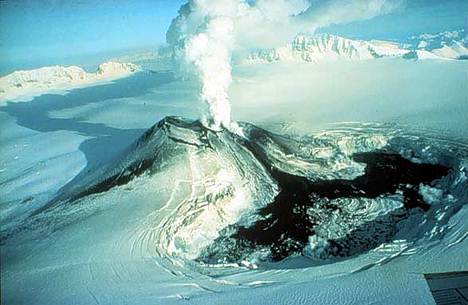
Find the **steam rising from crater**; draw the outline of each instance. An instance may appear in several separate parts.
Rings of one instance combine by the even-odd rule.
[[[231,128],[231,108],[229,100],[228,91],[232,79],[231,70],[231,61],[234,54],[245,52],[252,48],[276,47],[290,40],[298,33],[313,33],[317,28],[331,24],[351,22],[356,20],[369,19],[379,15],[389,13],[402,6],[404,0],[326,0],[322,1],[312,0],[190,0],[179,9],[179,14],[172,22],[166,36],[168,44],[172,46],[175,57],[186,71],[194,72],[199,78],[201,83],[200,97],[206,109],[202,115],[202,121],[205,126],[216,130],[222,127]]]
[[[227,92],[232,79],[230,60],[231,52],[233,23],[231,19],[227,17],[216,17],[209,21],[204,32],[198,34],[188,39],[185,48],[185,56],[186,60],[194,65],[198,71],[201,79],[202,84],[200,96],[203,101],[207,104],[210,116],[201,118],[203,123],[217,129],[221,126],[229,127],[230,121],[230,105]]]

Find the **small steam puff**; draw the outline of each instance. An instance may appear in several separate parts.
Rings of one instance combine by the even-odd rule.
[[[203,114],[202,119],[203,124],[211,129],[218,130],[223,127],[233,130],[237,126],[230,121],[231,112],[228,91],[232,79],[231,72],[231,58],[234,51],[245,51],[251,48],[276,47],[288,41],[300,32],[314,32],[318,27],[345,22],[367,19],[383,14],[389,13],[403,6],[405,0],[325,0],[321,1],[313,0],[190,0],[179,9],[179,14],[172,22],[166,34],[166,40],[172,47],[176,58],[194,68],[201,81],[201,88],[200,97],[208,111]]]

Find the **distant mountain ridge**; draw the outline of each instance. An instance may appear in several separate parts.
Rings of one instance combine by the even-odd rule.
[[[451,31],[447,31],[435,34],[427,33],[415,36],[413,36],[408,39],[408,43],[415,49],[422,49],[430,51],[441,48],[445,46],[450,46],[454,44],[461,44],[466,47],[468,43],[467,33],[465,29],[461,29],[459,30]]]
[[[97,82],[111,80],[127,76],[140,70],[139,66],[132,63],[122,63],[110,61],[100,64],[95,72],[90,73],[77,66],[51,66],[30,70],[26,70],[16,71],[0,78],[0,101],[13,99],[24,96],[35,96],[51,90],[66,90],[76,86],[87,85]]]
[[[290,44],[276,48],[257,50],[249,54],[242,62],[245,63],[262,63],[282,61],[289,62],[310,62],[315,63],[342,60],[350,61],[365,60],[387,57],[398,57],[406,59],[466,59],[468,56],[467,39],[463,36],[464,30],[450,32],[445,32],[438,35],[426,34],[416,37],[412,37],[408,43],[400,43],[388,41],[373,40],[367,41],[350,39],[334,35],[326,34],[311,35],[301,34],[297,35]]]
[[[428,33],[414,36],[409,39],[409,42],[413,49],[429,51],[439,57],[454,59],[468,59],[468,37],[465,29],[460,29],[462,30],[449,31],[433,34]]]

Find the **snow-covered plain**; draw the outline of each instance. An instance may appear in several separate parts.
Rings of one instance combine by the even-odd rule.
[[[363,167],[349,158],[351,152],[389,148],[416,162],[442,163],[452,168],[451,173],[432,187],[421,185],[420,191],[425,199],[435,207],[426,214],[413,213],[403,222],[393,240],[369,251],[351,257],[319,259],[303,256],[290,257],[280,262],[247,261],[227,266],[208,266],[187,262],[188,253],[197,247],[183,230],[188,228],[194,231],[194,241],[206,243],[218,233],[203,219],[218,219],[216,212],[223,211],[230,222],[239,212],[220,200],[219,209],[212,211],[204,200],[215,197],[225,190],[243,204],[255,185],[242,182],[242,176],[229,176],[239,165],[223,154],[202,154],[188,147],[190,153],[164,159],[164,166],[105,192],[83,197],[74,202],[59,201],[41,213],[36,213],[57,195],[70,194],[96,177],[104,176],[105,169],[133,151],[126,148],[147,129],[167,115],[198,118],[197,82],[179,80],[169,71],[146,71],[109,83],[72,90],[64,94],[44,94],[24,103],[5,102],[0,108],[0,156],[2,303],[9,304],[404,304],[435,304],[422,274],[467,269],[468,229],[466,219],[468,215],[467,194],[468,62],[443,60],[411,61],[400,58],[389,58],[376,61],[309,64],[280,63],[235,66],[234,83],[230,91],[234,119],[249,122],[292,138],[313,139],[314,159],[301,161],[290,155],[277,155],[284,164],[304,168],[332,157],[332,161],[316,172],[355,176]],[[191,203],[202,213],[184,219],[184,213]],[[318,243],[311,242],[308,252],[313,252]],[[171,136],[182,137],[175,127]],[[378,201],[369,208],[379,208]],[[203,236],[203,227],[210,233]]]

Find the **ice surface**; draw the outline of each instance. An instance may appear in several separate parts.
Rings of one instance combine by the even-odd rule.
[[[236,145],[241,136],[205,137],[217,150],[199,150],[199,134],[193,137],[182,129],[171,129],[169,135],[192,144],[165,145],[168,161],[166,165],[133,177],[126,183],[79,198],[74,202],[59,201],[27,220],[29,225],[11,235],[2,235],[1,257],[1,299],[5,304],[178,304],[185,302],[192,304],[434,304],[422,273],[466,269],[466,250],[468,246],[467,206],[466,113],[466,61],[415,62],[396,59],[363,64],[283,65],[238,67],[234,70],[233,115],[239,120],[253,122],[280,135],[263,142],[269,157],[290,173],[352,178],[362,173],[364,167],[349,157],[355,152],[387,148],[413,162],[440,164],[452,168],[451,174],[433,184],[419,186],[419,191],[432,206],[428,213],[412,213],[401,225],[392,240],[364,253],[343,259],[291,257],[279,262],[255,262],[209,267],[190,259],[198,253],[197,243],[202,245],[217,236],[219,228],[236,221],[251,221],[251,209],[243,205],[230,209],[230,203],[249,193],[258,193],[249,177],[262,171],[248,172],[246,152]],[[174,79],[170,73],[139,73],[111,84],[73,90],[65,95],[47,94],[25,103],[9,103],[1,108],[1,214],[2,234],[24,224],[25,218],[58,194],[80,194],[81,187],[117,174],[138,158],[155,154],[144,145],[135,151],[135,142],[144,131],[169,113],[195,118],[197,88],[193,83]],[[369,218],[399,207],[399,194],[364,202]],[[356,123],[327,125],[338,121],[360,121]],[[42,179],[32,179],[38,168]],[[220,210],[215,208],[207,202],[218,202]],[[181,154],[173,149],[179,145],[184,148]],[[196,211],[191,216],[177,211]],[[176,243],[174,235],[187,244]],[[348,207],[351,212],[355,203],[351,201]],[[209,218],[216,223],[203,222]]]

